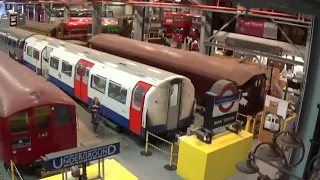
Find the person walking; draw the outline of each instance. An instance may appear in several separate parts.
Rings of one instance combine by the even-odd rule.
[[[95,97],[93,100],[93,102],[91,108],[91,113],[92,117],[90,118],[92,118],[91,122],[93,125],[93,129],[96,137],[98,137],[97,130],[98,127],[102,119],[100,112],[100,103],[98,99],[98,98]]]

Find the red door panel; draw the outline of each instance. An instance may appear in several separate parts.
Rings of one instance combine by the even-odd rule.
[[[81,76],[82,66],[83,66],[82,63],[78,62],[80,63],[77,63],[75,69],[74,84],[74,93],[75,97],[79,98],[80,100],[81,92],[81,80],[82,74]]]
[[[94,66],[94,63],[89,62],[83,59],[82,59],[77,63],[76,67],[74,83],[74,90],[75,96],[84,102],[88,103],[88,77],[90,69]]]
[[[131,99],[130,112],[129,127],[131,131],[137,133],[135,134],[141,135],[142,131],[142,125],[143,111],[145,96],[148,90],[150,89],[151,85],[143,82],[138,82],[136,86],[135,86],[133,90]]]

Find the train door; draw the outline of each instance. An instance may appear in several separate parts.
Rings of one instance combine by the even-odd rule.
[[[40,107],[35,107],[32,113],[32,122],[33,120],[32,127],[32,132],[31,141],[33,146],[32,147],[32,151],[36,153],[39,156],[44,155],[51,152],[52,147],[47,145],[48,146],[44,145],[48,142],[52,142],[52,134],[53,132],[51,130],[53,125],[51,119],[53,118],[52,114],[54,110],[53,107],[49,106],[38,106]]]
[[[47,79],[49,78],[49,63],[50,53],[54,50],[52,49],[54,48],[48,46],[44,47],[44,48],[41,53],[41,62],[42,76]]]
[[[74,82],[74,92],[75,96],[84,102],[88,103],[88,82],[90,69],[94,66],[94,63],[89,62],[85,60],[81,59],[76,65],[75,75]]]
[[[47,46],[41,42],[35,42],[33,52],[33,58],[35,62],[36,70],[36,71],[38,75],[42,75],[43,74],[42,65],[42,55],[43,49]]]
[[[138,83],[134,88],[132,94],[131,100],[130,111],[129,127],[131,131],[137,133],[135,134],[141,135],[142,131],[141,129],[142,127],[143,111],[145,96],[148,90],[150,89],[151,85],[143,82],[138,82]]]
[[[180,79],[175,79],[170,82],[169,97],[168,109],[167,124],[167,128],[168,130],[176,128],[178,124],[180,111],[181,96],[181,92],[182,80]]]
[[[50,129],[52,129],[53,137],[55,140],[53,143],[54,148],[52,148],[52,152],[54,152],[64,150],[69,148],[73,148],[77,146],[77,140],[76,117],[75,108],[70,106],[60,105],[56,105],[52,108],[54,109],[53,118],[53,122],[54,126]]]

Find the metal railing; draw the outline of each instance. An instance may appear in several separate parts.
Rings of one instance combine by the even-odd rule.
[[[173,171],[176,170],[176,166],[173,163],[173,156],[174,156],[173,152],[174,148],[174,144],[173,143],[158,136],[147,131],[146,132],[146,138],[145,149],[140,154],[143,156],[151,156],[152,154],[153,153],[149,150],[149,146],[166,155],[169,156],[169,164],[165,165],[164,168],[169,171]],[[155,145],[149,142],[149,136],[151,136],[169,145],[170,147],[170,152],[167,151],[158,147]]]
[[[10,160],[10,168],[11,176],[12,180],[23,180],[22,176],[18,169],[12,160]]]

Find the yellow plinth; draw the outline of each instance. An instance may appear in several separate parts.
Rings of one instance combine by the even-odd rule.
[[[105,160],[105,166],[104,171],[105,169],[105,180],[138,180],[138,178],[132,174],[125,168],[123,166],[113,159],[107,159],[109,160]],[[98,176],[98,164],[95,164],[88,167],[87,166],[87,171],[88,179],[92,179]],[[60,180],[62,179],[62,175],[57,175],[42,179],[43,180]],[[70,172],[68,172],[68,180],[78,180],[78,178],[73,178]],[[102,169],[102,164],[101,167]],[[82,173],[82,168],[81,171]]]
[[[214,136],[211,144],[206,144],[197,139],[196,135],[181,138],[180,140],[177,173],[180,177],[186,180],[222,180],[233,175],[237,172],[235,165],[237,162],[246,158],[251,147],[253,142],[253,136],[250,132],[242,131],[238,134],[229,132],[225,132]]]

